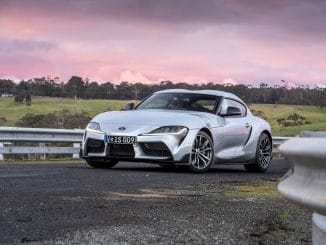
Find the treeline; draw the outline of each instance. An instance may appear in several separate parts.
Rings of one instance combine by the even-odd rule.
[[[111,82],[101,83],[91,82],[87,79],[83,79],[77,76],[73,76],[66,82],[59,82],[57,78],[36,78],[26,81],[22,81],[17,84],[10,80],[0,80],[0,94],[8,93],[20,98],[30,98],[27,96],[43,96],[88,99],[142,99],[156,91],[175,88],[196,89],[206,89],[221,90],[234,93],[248,103],[286,104],[314,105],[319,106],[326,106],[326,88],[310,88],[305,86],[297,87],[288,87],[286,82],[281,86],[269,86],[263,82],[259,87],[255,87],[248,85],[225,85],[213,83],[200,84],[174,83],[170,81],[163,81],[158,84],[149,84],[122,82],[118,85]]]

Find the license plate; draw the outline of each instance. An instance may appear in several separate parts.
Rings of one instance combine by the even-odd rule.
[[[107,136],[107,141],[108,143],[117,144],[131,144],[136,143],[136,137],[134,136]]]

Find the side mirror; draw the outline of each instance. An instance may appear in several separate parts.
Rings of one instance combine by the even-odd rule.
[[[133,110],[134,108],[134,103],[129,103],[125,105],[124,105],[121,110],[125,111],[128,110]]]
[[[227,107],[226,113],[221,113],[220,116],[238,116],[242,115],[241,109],[237,107],[234,107],[231,106]]]

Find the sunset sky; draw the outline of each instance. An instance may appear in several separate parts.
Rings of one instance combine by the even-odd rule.
[[[257,84],[264,82],[272,84],[285,80],[291,83],[326,85],[326,1],[276,0],[272,1],[256,0],[240,0],[236,1],[216,0],[64,0],[0,0],[0,77],[24,79],[49,75],[58,76],[64,81],[73,75],[77,75],[101,82],[107,81],[156,82],[163,80],[171,80],[177,82],[219,82],[228,81],[236,83]]]

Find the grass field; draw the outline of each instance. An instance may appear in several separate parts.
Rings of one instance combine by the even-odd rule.
[[[272,130],[273,135],[278,136],[293,136],[304,130],[321,131],[326,131],[326,107],[322,108],[314,106],[287,105],[282,105],[260,104],[252,104],[248,106],[255,110],[263,111],[267,118],[267,121],[271,124]],[[298,126],[290,127],[282,127],[278,125],[277,120],[279,118],[285,118],[294,112],[302,116],[306,117],[306,119],[312,123],[309,125]]]
[[[28,113],[39,114],[46,114],[52,112],[61,110],[66,109],[72,112],[79,112],[84,111],[88,112],[91,116],[95,116],[95,115],[104,111],[113,110],[120,110],[123,105],[130,101],[122,100],[77,100],[60,98],[38,97],[33,97],[32,102],[32,106],[26,106],[22,104],[15,103],[13,98],[0,98],[0,118],[4,117],[8,120],[5,126],[14,126],[16,121],[23,116]],[[132,99],[130,102],[133,102]]]
[[[5,124],[5,126],[14,126],[16,121],[27,113],[40,114],[46,114],[50,112],[66,109],[75,112],[87,111],[92,116],[104,111],[113,110],[120,110],[123,105],[129,102],[133,102],[135,101],[115,100],[79,100],[56,98],[41,98],[33,97],[32,106],[29,107],[24,105],[16,104],[13,98],[0,98],[0,118],[4,117],[8,120]],[[259,104],[251,104],[250,108],[257,110],[263,111],[265,114],[272,127],[273,135],[278,136],[293,136],[304,130],[321,130],[326,131],[326,108],[321,108],[313,106],[280,105]],[[294,112],[295,112],[305,117],[312,124],[303,126],[289,127],[280,127],[277,123],[277,118],[286,117]]]

